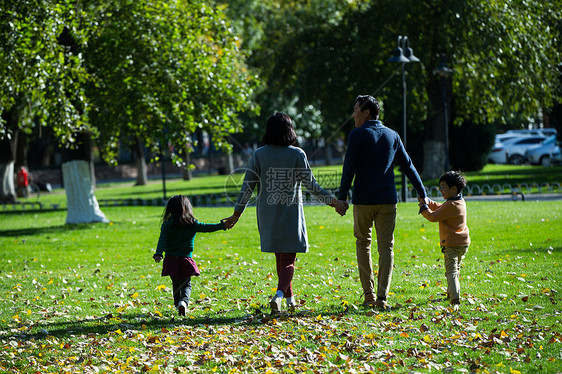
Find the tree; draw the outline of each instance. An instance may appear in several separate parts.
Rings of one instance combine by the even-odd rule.
[[[9,148],[10,152],[1,152],[0,167],[2,182],[2,201],[15,201],[12,178],[18,136],[20,132],[30,132],[36,118],[51,125],[54,131],[64,143],[70,144],[74,141],[72,134],[85,127],[84,107],[86,106],[82,85],[86,75],[78,57],[72,55],[57,41],[65,25],[73,26],[68,20],[68,16],[72,9],[63,2],[43,1],[13,1],[7,0],[0,5],[0,114],[0,138],[4,147]]]
[[[232,31],[224,16],[218,9],[208,6],[202,1],[146,1],[127,0],[106,2],[95,9],[95,27],[84,50],[84,57],[90,78],[86,93],[91,102],[90,121],[100,132],[97,141],[108,161],[115,162],[118,139],[128,137],[132,139],[140,138],[150,150],[157,154],[160,145],[171,143],[177,151],[172,155],[177,162],[182,162],[183,150],[193,142],[190,135],[200,128],[213,134],[214,143],[221,148],[230,148],[227,139],[230,134],[240,129],[238,118],[239,112],[257,109],[252,101],[254,81],[245,68],[243,57],[239,50],[239,41]]]
[[[558,68],[562,61],[558,41],[558,26],[562,19],[561,1],[545,2],[506,0],[494,2],[474,1],[450,1],[450,6],[444,9],[435,2],[427,9],[432,22],[425,22],[420,31],[431,30],[431,24],[445,24],[447,28],[434,30],[431,34],[434,42],[431,46],[433,67],[439,55],[448,56],[454,70],[451,95],[454,103],[455,117],[454,122],[459,126],[464,120],[479,123],[506,123],[518,116],[537,116],[541,109],[551,108],[560,98],[560,77]],[[440,105],[443,101],[435,77],[427,81],[427,93],[431,104],[426,127],[426,135],[424,143],[424,177],[434,178],[443,170],[428,156],[433,153],[443,154],[441,131],[443,121],[440,115]]]
[[[50,48],[57,52],[42,78],[50,80],[59,77],[59,93],[68,105],[66,112],[57,102],[43,99],[53,90],[35,79],[29,86],[34,86],[33,96],[26,99],[42,108],[47,117],[56,121],[42,123],[54,127],[62,143],[78,149],[89,142],[81,135],[91,135],[102,150],[105,160],[115,163],[119,139],[140,137],[152,151],[172,143],[181,152],[190,142],[189,134],[200,128],[212,133],[215,144],[220,147],[230,148],[226,140],[229,134],[240,128],[237,116],[240,111],[257,110],[252,101],[253,77],[246,71],[236,36],[232,32],[222,13],[200,1],[112,1],[96,4],[92,3],[62,6],[58,2],[44,1],[38,10],[32,6],[19,8],[22,28],[43,32],[44,25],[34,23],[34,11],[43,16],[52,28],[52,38],[48,40]],[[3,66],[10,64],[22,47],[20,39],[10,43],[4,42]],[[2,122],[1,132],[5,138],[24,126],[22,122],[17,122],[17,129],[11,130]],[[4,78],[2,88],[9,98],[12,81]],[[27,58],[33,59],[43,55],[32,50],[26,50]],[[50,74],[50,69],[64,68],[68,75]],[[21,86],[28,72],[22,72],[21,77],[12,79]],[[4,100],[0,108],[3,112],[11,108],[9,100]],[[11,23],[6,23],[6,33],[10,35],[15,33]],[[87,194],[78,194],[80,202],[91,201]],[[88,167],[77,167],[74,172],[87,172]],[[180,154],[173,154],[175,162],[182,162]],[[17,91],[26,94],[27,86]],[[76,153],[87,155],[88,149]],[[52,8],[62,10],[54,15]],[[37,44],[47,44],[40,39]],[[41,36],[32,34],[35,39]]]
[[[456,126],[468,120],[476,124],[504,123],[517,116],[529,117],[537,114],[541,108],[550,109],[560,97],[560,77],[561,49],[558,41],[562,1],[540,2],[525,0],[503,0],[491,2],[483,0],[439,0],[421,1],[409,0],[398,2],[392,0],[344,2],[334,0],[321,2],[330,12],[317,11],[318,1],[310,1],[293,11],[283,7],[289,3],[271,1],[284,11],[285,24],[277,19],[261,27],[264,31],[260,49],[252,57],[262,68],[263,78],[267,79],[269,91],[279,96],[277,102],[293,102],[301,113],[309,104],[321,112],[323,130],[331,131],[348,116],[355,95],[370,93],[395,72],[398,66],[386,62],[395,48],[398,35],[407,35],[421,63],[407,65],[408,132],[420,133],[424,141],[408,142],[409,150],[423,144],[423,170],[425,179],[436,177],[443,171],[444,147],[444,125],[442,88],[440,78],[432,73],[443,57],[454,71],[448,87],[449,123]],[[391,80],[377,95],[383,104],[384,123],[396,129],[401,127],[402,96],[399,79]]]
[[[297,133],[307,139],[316,138],[332,139],[335,130],[346,117],[340,110],[333,116],[334,108],[340,108],[347,90],[343,89],[322,90],[331,76],[322,76],[328,65],[342,66],[343,53],[332,53],[334,48],[325,38],[333,39],[332,34],[341,35],[340,27],[343,17],[366,0],[345,1],[341,0],[315,0],[304,2],[277,0],[231,0],[218,2],[224,4],[226,14],[231,18],[242,38],[242,47],[248,56],[247,63],[254,69],[261,79],[262,84],[258,89],[258,100],[263,108],[261,117],[247,118],[244,136],[260,139],[265,131],[263,124],[271,113],[277,111],[287,112],[294,120]],[[322,86],[315,86],[316,77],[323,80]]]

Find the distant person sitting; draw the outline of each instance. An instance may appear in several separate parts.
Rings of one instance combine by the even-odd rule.
[[[29,174],[26,168],[22,165],[18,173],[17,180],[17,196],[19,197],[23,197],[25,198],[29,196]]]

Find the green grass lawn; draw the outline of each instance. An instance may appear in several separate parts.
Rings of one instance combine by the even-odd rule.
[[[232,230],[197,235],[195,257],[202,275],[194,280],[192,299],[186,319],[179,318],[172,305],[171,281],[160,276],[161,265],[151,259],[158,236],[161,207],[126,207],[104,208],[110,224],[65,225],[65,211],[0,214],[0,245],[4,255],[0,267],[0,372],[48,373],[101,372],[255,372],[415,372],[552,373],[562,371],[561,285],[562,235],[561,225],[562,201],[536,202],[467,202],[472,243],[461,272],[461,310],[455,313],[444,300],[445,282],[442,256],[438,248],[438,226],[418,217],[416,203],[399,204],[395,242],[395,267],[390,298],[391,310],[383,312],[360,308],[361,292],[356,265],[351,211],[343,219],[327,207],[307,206],[305,210],[311,251],[298,257],[294,286],[299,306],[294,313],[270,318],[268,302],[276,287],[273,255],[260,253],[254,208],[250,207]],[[196,208],[195,213],[202,222],[215,222],[231,214],[231,208]]]

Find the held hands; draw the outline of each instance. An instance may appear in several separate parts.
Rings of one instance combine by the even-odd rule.
[[[419,195],[418,198],[418,202],[419,202],[418,206],[420,207],[425,204],[425,205],[429,204],[430,199],[426,197],[427,198],[421,198]]]
[[[344,200],[337,200],[334,206],[336,212],[342,216],[344,216],[349,207],[349,204]]]
[[[234,227],[234,226],[238,221],[240,216],[235,214],[233,214],[233,215],[220,221],[224,222],[225,226],[226,229],[230,229]]]
[[[419,201],[418,205],[420,209],[419,210],[418,214],[420,214],[424,211],[428,209],[429,209],[428,205],[431,200],[428,198],[421,198],[419,195],[418,197],[418,201]]]

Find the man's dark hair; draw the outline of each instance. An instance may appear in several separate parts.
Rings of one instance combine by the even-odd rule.
[[[288,146],[296,144],[297,140],[297,136],[293,128],[292,121],[290,117],[286,114],[277,112],[269,117],[267,123],[266,132],[263,138],[263,143],[266,145]]]
[[[453,171],[449,171],[445,173],[440,177],[439,182],[445,182],[449,188],[455,186],[457,187],[457,191],[459,194],[463,190],[467,183],[467,182],[463,175],[462,176],[459,172]]]
[[[380,112],[380,107],[378,102],[377,99],[372,96],[368,95],[360,95],[356,97],[356,102],[359,103],[361,111],[362,110],[369,110],[371,115],[373,119],[378,119]]]

